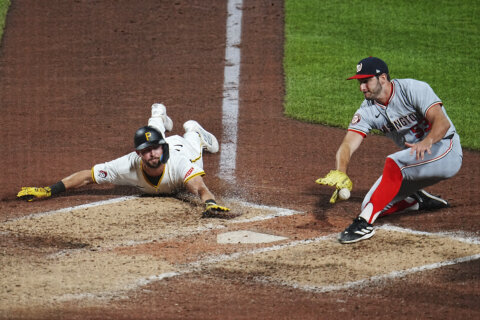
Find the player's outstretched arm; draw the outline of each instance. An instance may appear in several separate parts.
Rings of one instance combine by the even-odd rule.
[[[207,187],[204,182],[202,176],[196,176],[187,182],[186,185],[188,191],[193,194],[200,197],[201,201],[205,204],[205,210],[203,213],[203,217],[213,217],[222,212],[227,212],[231,210],[226,207],[218,205],[215,200],[214,196]]]
[[[37,198],[47,198],[52,196],[63,192],[67,190],[93,183],[91,174],[91,170],[83,170],[73,174],[50,186],[46,187],[23,187],[17,195],[18,198],[23,200],[32,201]]]
[[[335,187],[335,190],[330,199],[330,203],[334,203],[337,202],[339,190],[344,189],[352,190],[353,186],[352,182],[346,173],[352,155],[359,147],[363,140],[363,136],[355,132],[348,131],[336,153],[336,170],[331,170],[325,177],[317,179],[315,182],[319,184]]]
[[[347,172],[348,167],[351,158],[353,154],[359,147],[363,141],[363,136],[358,133],[352,131],[348,131],[345,136],[340,146],[337,151],[336,156],[336,169],[345,173]]]

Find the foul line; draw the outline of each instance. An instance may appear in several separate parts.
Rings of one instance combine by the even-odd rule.
[[[243,0],[229,0],[227,6],[226,41],[224,79],[223,92],[222,115],[223,133],[221,147],[219,169],[219,175],[224,181],[235,182],[237,139],[238,124],[239,104],[239,89],[240,67],[240,51],[242,20],[242,12]]]

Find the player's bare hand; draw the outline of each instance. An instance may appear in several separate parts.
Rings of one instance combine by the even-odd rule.
[[[415,154],[417,160],[423,160],[425,156],[425,153],[432,154],[431,149],[432,145],[431,140],[427,138],[415,144],[407,143],[404,145],[410,148],[410,154],[411,155]]]
[[[24,200],[31,201],[32,201],[36,198],[41,198],[50,197],[51,195],[51,188],[49,187],[22,187],[21,191],[17,194],[17,198]]]
[[[224,214],[225,212],[229,212],[230,210],[229,208],[222,206],[218,205],[214,200],[207,200],[205,203],[205,210],[203,213],[203,217],[208,218],[216,217],[221,218],[227,218]]]

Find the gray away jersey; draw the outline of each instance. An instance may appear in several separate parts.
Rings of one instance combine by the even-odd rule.
[[[360,107],[355,114],[349,126],[348,130],[353,131],[365,136],[373,129],[377,129],[383,132],[386,136],[390,138],[401,148],[405,148],[404,142],[412,143],[416,143],[422,140],[426,135],[430,129],[430,123],[426,120],[426,115],[430,108],[440,103],[443,111],[450,123],[450,127],[444,136],[449,136],[456,131],[454,126],[446,113],[441,101],[430,86],[424,82],[412,79],[394,79],[392,82],[392,93],[386,106],[372,100],[364,100]]]

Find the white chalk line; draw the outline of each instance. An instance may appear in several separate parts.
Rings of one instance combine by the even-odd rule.
[[[242,29],[242,12],[243,0],[229,0],[227,6],[226,39],[225,60],[223,94],[222,111],[222,121],[223,129],[219,167],[219,177],[226,181],[234,183],[236,179],[235,175],[236,165],[237,141],[239,106],[239,89],[241,50],[240,49]]]
[[[218,255],[194,262],[185,266],[182,271],[165,273],[142,278],[117,291],[96,293],[70,294],[59,296],[57,300],[62,301],[80,299],[109,299],[118,298],[120,294],[130,291],[157,281],[197,271],[205,266],[223,261],[234,260],[247,255],[253,255],[270,251],[275,251],[290,247],[334,239],[338,233],[317,238],[297,241],[243,252],[238,252],[228,255]],[[343,290],[390,279],[400,278],[413,273],[440,268],[446,266],[480,259],[480,254],[441,262],[393,272],[386,274],[337,285],[317,286],[301,285],[297,283],[287,283],[265,277],[256,279],[257,281],[287,286],[301,290],[320,293]],[[462,232],[426,232],[386,224],[375,228],[412,234],[447,238],[457,241],[476,245],[480,244],[480,240],[474,236],[467,236]],[[241,219],[229,222],[236,223],[248,223],[276,218],[284,216],[289,216],[304,213],[298,211],[272,206],[261,205],[234,199],[229,199],[246,207],[275,211],[272,214],[245,219]],[[13,219],[18,220],[34,218],[57,214],[68,213],[75,210],[111,204],[138,198],[140,196],[128,196],[108,200],[95,202],[46,212],[33,214]],[[64,250],[48,257],[52,258],[73,252],[89,250],[87,247],[78,249]],[[226,228],[221,225],[216,227],[208,226],[193,230],[194,233],[201,232],[208,230]],[[154,240],[132,242],[118,246],[134,246],[155,241]],[[106,248],[97,248],[96,251],[111,250],[117,246]]]
[[[76,206],[73,206],[50,211],[31,214],[24,216],[11,219],[4,221],[4,223],[29,219],[33,219],[58,214],[66,214],[72,211],[117,203],[141,198],[141,196],[127,196],[125,197],[117,198],[88,203]],[[273,206],[261,205],[242,200],[228,198],[224,198],[225,202],[234,202],[248,208],[263,210],[274,211],[273,214],[244,219],[231,220],[232,223],[246,223],[271,219],[281,216],[288,216],[302,213],[302,212],[294,210]],[[198,229],[201,230],[212,229],[208,226],[203,229]]]
[[[63,208],[61,209],[44,212],[32,214],[28,215],[7,220],[7,221],[20,221],[20,220],[36,218],[52,215],[60,213],[68,213],[73,210],[84,209],[104,205],[117,203],[120,202],[127,201],[132,199],[139,198],[139,196],[126,196],[124,197],[116,198],[112,199],[89,203],[81,205]]]
[[[273,213],[271,214],[236,220],[225,220],[230,224],[248,223],[262,221],[282,217],[300,214],[304,212],[279,207],[256,204],[241,200],[225,198],[225,201],[229,201],[237,203],[245,207],[253,209],[273,211]],[[142,196],[128,196],[124,197],[101,201],[44,212],[36,213],[8,220],[5,222],[19,221],[29,219],[34,219],[59,214],[69,214],[73,211],[105,205],[108,205],[140,198]],[[68,249],[62,250],[47,256],[47,259],[50,259],[63,256],[67,254],[91,250],[98,251],[109,251],[119,247],[128,247],[157,242],[160,238],[152,239],[138,241],[131,240],[123,243],[120,243],[109,246],[93,248],[86,248]],[[227,225],[217,225],[209,224],[197,228],[189,233],[189,236],[211,230],[215,230],[227,228]],[[3,232],[0,234],[11,234],[11,232]]]
[[[237,252],[230,254],[225,254],[209,257],[179,267],[180,271],[164,273],[157,275],[153,275],[145,278],[141,278],[119,290],[106,292],[96,293],[67,294],[56,297],[55,300],[62,301],[93,298],[102,299],[116,298],[127,292],[163,279],[170,278],[194,272],[199,271],[204,267],[221,262],[234,260],[244,256],[252,255],[265,252],[274,251],[289,247],[293,247],[299,245],[312,243],[333,238],[334,234],[317,238],[295,241],[279,245],[241,252]]]
[[[66,295],[58,297],[59,300],[65,300],[91,298],[105,299],[118,297],[121,294],[164,279],[178,276],[202,270],[203,267],[216,264],[220,262],[235,260],[245,256],[280,250],[287,248],[292,247],[336,239],[338,233],[333,233],[328,235],[312,239],[299,240],[273,246],[229,254],[224,254],[210,257],[187,264],[179,269],[182,269],[177,272],[170,272],[139,279],[133,283],[120,290],[95,294],[88,293],[76,295]],[[446,266],[472,261],[480,259],[480,254],[476,254],[470,256],[462,257],[421,266],[414,267],[409,269],[394,271],[386,274],[373,276],[355,281],[336,285],[316,286],[299,284],[294,282],[279,281],[276,279],[268,277],[256,278],[255,280],[260,282],[285,286],[304,291],[320,293],[325,293],[361,287],[366,285],[404,277],[410,274],[436,269]],[[388,230],[420,235],[450,238],[450,239],[474,244],[480,244],[480,239],[471,237],[467,238],[460,237],[449,233],[433,233],[386,225],[377,228]]]
[[[342,284],[336,285],[317,286],[305,285],[292,282],[283,282],[272,278],[264,277],[255,279],[258,281],[265,283],[277,283],[277,284],[305,291],[320,293],[324,293],[362,287],[375,283],[380,283],[386,281],[404,277],[410,274],[436,269],[446,266],[472,261],[480,259],[480,254],[476,254],[471,256],[456,258],[451,260],[415,267],[408,269],[390,272],[389,274],[378,275],[356,281],[348,282]]]
[[[222,116],[223,132],[220,159],[220,176],[223,180],[234,182],[235,178],[239,105],[240,52],[242,11],[243,0],[230,0],[228,4],[225,60],[223,101],[222,106]],[[185,270],[178,272],[170,272],[139,279],[134,283],[117,292],[89,293],[72,295],[68,294],[59,297],[59,300],[67,300],[88,298],[107,299],[118,297],[117,293],[132,290],[149,284],[153,282],[195,271],[204,266],[224,261],[237,259],[243,256],[278,250],[299,245],[313,243],[333,239],[337,233],[318,238],[291,242],[286,244],[263,248],[250,251],[212,257],[192,263]],[[402,277],[412,273],[439,268],[444,266],[480,259],[480,254],[442,262],[389,273],[335,286],[323,286],[319,287],[285,283],[286,285],[303,290],[319,292],[326,292],[346,289],[363,285],[367,283]],[[103,201],[47,212],[34,214],[14,219],[17,220],[33,218],[68,212],[74,210],[87,208],[129,200],[138,196],[130,196]],[[390,230],[414,234],[442,236],[452,238],[456,240],[475,244],[479,244],[480,240],[473,238],[463,238],[451,233],[431,233],[384,225],[380,229]],[[281,216],[286,216],[300,213],[301,212],[280,208],[257,205],[244,202],[244,205],[259,209],[264,208],[277,210],[276,214],[235,221],[233,223],[245,223],[275,218]],[[151,241],[132,242],[128,244],[133,246]],[[212,228],[206,227],[197,231],[202,231]],[[271,278],[268,283],[277,282]]]
[[[480,239],[476,238],[473,234],[470,235],[466,233],[461,231],[455,232],[433,232],[435,233],[414,230],[386,224],[375,228],[385,230],[401,232],[410,233],[410,234],[419,235],[434,236],[448,238],[453,239],[457,241],[472,244],[480,244]]]

